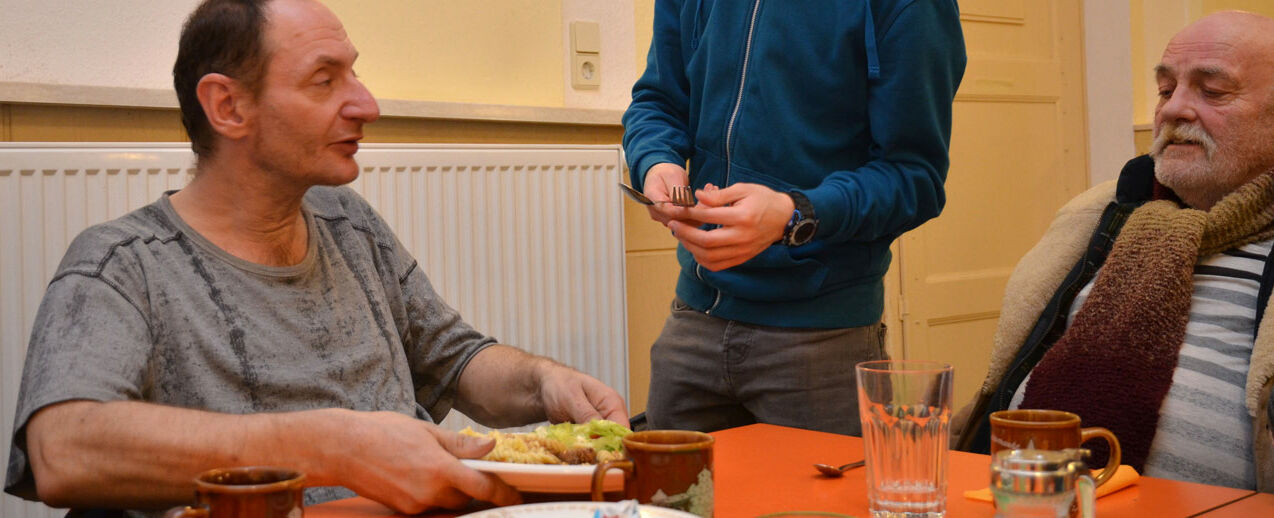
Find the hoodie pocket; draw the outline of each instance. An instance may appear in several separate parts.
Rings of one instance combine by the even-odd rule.
[[[778,302],[808,299],[816,295],[823,286],[829,273],[827,265],[814,257],[793,258],[789,252],[790,248],[785,246],[772,246],[743,264],[723,271],[712,272],[705,269],[701,271],[702,278],[711,285],[730,295],[749,300]]]

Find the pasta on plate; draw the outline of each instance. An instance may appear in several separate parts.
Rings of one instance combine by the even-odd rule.
[[[468,427],[459,433],[480,437],[490,437],[496,440],[495,448],[480,460],[529,464],[593,464],[623,458],[622,438],[631,431],[619,424],[606,420],[595,420],[582,424],[564,423],[538,427],[535,431],[527,433],[508,433],[494,430],[481,434]]]

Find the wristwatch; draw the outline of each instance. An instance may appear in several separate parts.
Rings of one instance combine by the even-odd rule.
[[[815,216],[813,207],[808,198],[800,192],[795,190],[787,192],[794,204],[793,214],[786,227],[780,243],[789,246],[801,246],[812,241],[817,229],[818,221]]]

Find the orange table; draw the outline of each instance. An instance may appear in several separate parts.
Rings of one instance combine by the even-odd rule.
[[[864,517],[869,516],[863,468],[852,470],[840,479],[823,478],[811,466],[816,462],[839,464],[862,458],[862,441],[858,438],[770,425],[758,424],[715,432],[715,515],[720,518],[749,517],[780,511],[830,511]],[[1136,517],[1187,517],[1210,510],[1214,513],[1250,500],[1251,491],[1143,477],[1135,485],[1098,500],[1097,514],[1103,518]],[[989,456],[951,451],[948,480],[948,517],[993,517],[995,509],[988,503],[972,501],[963,497],[963,491],[987,487],[989,474]],[[305,511],[308,518],[333,518],[363,516],[393,516],[388,509],[367,499],[355,498],[310,507]],[[454,513],[436,513],[429,516],[454,516]]]
[[[1256,493],[1242,499],[1201,515],[1204,518],[1241,518],[1274,517],[1274,494],[1266,493]]]

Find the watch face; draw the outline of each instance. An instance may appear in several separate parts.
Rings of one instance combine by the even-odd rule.
[[[811,220],[803,220],[794,227],[791,234],[791,245],[802,245],[811,241],[814,236],[817,224]]]

